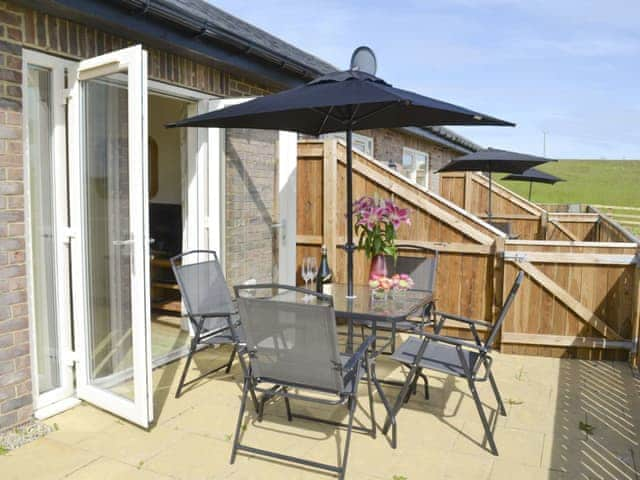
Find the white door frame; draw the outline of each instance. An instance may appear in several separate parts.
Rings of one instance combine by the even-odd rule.
[[[70,183],[72,224],[77,230],[78,241],[72,241],[73,275],[74,281],[75,343],[78,360],[76,374],[78,397],[146,428],[153,419],[153,404],[150,329],[149,268],[148,194],[147,127],[147,52],[143,50],[141,44],[79,62],[76,77],[72,79],[69,107],[69,121]],[[82,116],[83,94],[83,81],[126,71],[128,110],[128,134],[129,229],[131,237],[127,239],[115,239],[131,251],[131,323],[133,382],[134,396],[132,400],[119,396],[91,381],[90,360],[88,352],[89,334],[89,300],[86,288],[88,284],[86,260],[88,256],[86,249],[86,186],[84,171],[87,167],[82,146],[85,135]]]
[[[207,128],[185,128],[181,137],[181,179],[183,231],[183,251],[208,248],[211,236],[218,239],[224,230],[224,218],[211,220],[207,214],[210,197],[218,201],[224,198],[224,190],[217,177],[211,181],[207,181],[210,171],[209,158],[210,147],[208,143],[209,139]],[[207,112],[212,95],[149,79],[148,86],[150,95],[154,94],[170,97],[185,102],[189,102],[187,116],[191,116]],[[191,331],[191,326],[187,318],[183,317],[181,323],[181,328],[186,331]],[[171,355],[160,360],[160,365],[172,360],[175,356]],[[221,245],[216,243],[216,252],[221,253]],[[215,192],[219,192],[217,198]]]
[[[31,200],[29,157],[28,124],[29,113],[24,100],[23,124],[24,168],[26,260],[28,285],[29,328],[31,352],[32,392],[36,418],[58,410],[56,404],[72,396],[74,391],[73,363],[69,354],[72,350],[71,327],[70,319],[71,311],[71,300],[69,280],[69,242],[70,234],[67,213],[67,173],[65,92],[64,77],[66,68],[69,75],[75,75],[76,62],[23,48],[23,94],[26,99],[27,92],[27,66],[32,65],[48,69],[51,73],[51,93],[53,129],[51,137],[53,172],[53,202],[55,257],[52,261],[56,270],[56,305],[60,382],[60,387],[39,395],[37,356],[37,350],[34,287],[34,260],[32,256],[32,243],[30,222]]]
[[[278,141],[279,168],[278,172],[279,196],[279,246],[279,282],[290,285],[296,285],[296,257],[297,213],[296,209],[297,191],[297,132],[280,131]]]

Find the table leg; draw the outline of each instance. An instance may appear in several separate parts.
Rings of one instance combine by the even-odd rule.
[[[370,367],[370,374],[375,386],[379,396],[384,406],[387,411],[387,417],[385,421],[385,425],[386,429],[384,432],[385,436],[391,424],[392,434],[391,445],[394,450],[397,446],[397,434],[396,419],[395,414],[392,409],[384,392],[375,372],[375,361],[372,361]]]

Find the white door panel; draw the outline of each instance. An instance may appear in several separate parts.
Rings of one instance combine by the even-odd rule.
[[[71,177],[72,226],[78,232],[72,246],[77,363],[77,396],[146,428],[153,419],[149,289],[148,177],[147,148],[147,54],[139,45],[83,61],[79,63],[69,105]]]

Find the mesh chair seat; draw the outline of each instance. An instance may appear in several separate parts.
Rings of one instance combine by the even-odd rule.
[[[374,437],[376,430],[372,384],[377,381],[373,368],[373,362],[369,362],[368,352],[374,341],[374,337],[368,337],[353,355],[340,353],[332,297],[291,286],[272,284],[234,286],[241,319],[246,335],[246,350],[250,365],[245,374],[241,404],[235,431],[231,460],[233,464],[238,451],[267,456],[337,473],[342,480],[345,474],[355,411],[357,403],[358,386],[366,372],[371,429],[364,429]],[[240,436],[247,397],[251,391],[264,393],[259,400],[258,420],[261,420],[266,401],[275,396],[284,397],[288,420],[293,421],[290,399],[347,407],[348,413],[347,423],[338,423],[303,415],[294,415],[298,417],[346,427],[347,432],[339,466],[325,464],[286,454],[242,444]],[[299,302],[295,299],[301,294],[316,297],[314,302]],[[390,415],[392,410],[380,388],[379,393]],[[395,428],[391,440],[395,447]],[[307,392],[327,394],[320,397]]]
[[[411,367],[401,391],[396,400],[393,410],[394,414],[398,412],[402,405],[407,400],[407,395],[415,386],[418,376],[423,375],[422,369],[431,370],[466,379],[469,389],[482,423],[493,454],[498,455],[493,433],[476,387],[476,383],[488,380],[495,396],[500,414],[506,417],[506,412],[491,368],[492,360],[489,354],[508,312],[525,277],[525,273],[520,270],[496,320],[490,327],[488,337],[483,341],[478,334],[477,326],[487,326],[487,322],[470,319],[462,316],[440,313],[441,319],[436,326],[433,334],[425,332],[422,338],[410,337],[393,353],[392,358]],[[453,321],[465,324],[473,335],[474,341],[440,335],[445,321]],[[484,367],[484,376],[479,378],[477,374],[480,366]],[[388,418],[382,431],[387,431],[391,424]],[[423,352],[418,359],[419,351]]]
[[[458,352],[454,346],[433,341],[428,344],[422,357],[418,363],[418,367],[437,371],[461,377],[465,377],[465,372],[460,360]],[[390,356],[395,360],[408,365],[414,364],[416,356],[423,342],[421,338],[411,337],[406,341]],[[474,366],[479,356],[478,352],[462,349],[461,351],[468,365]]]
[[[176,398],[180,397],[185,386],[193,383],[223,368],[228,374],[236,354],[236,340],[244,343],[244,334],[239,326],[239,319],[215,251],[196,250],[175,256],[171,260],[172,268],[179,286],[188,317],[193,329],[193,337],[191,341],[189,352],[179,383],[176,393]],[[226,363],[200,375],[196,378],[186,382],[186,376],[190,367],[193,356],[202,347],[209,347],[228,343],[233,346],[229,359]],[[230,322],[235,325],[236,335],[241,338],[235,339],[230,327]],[[240,359],[241,365],[244,360]]]
[[[228,321],[225,319],[219,319],[223,321],[218,325],[216,329],[225,329],[218,333],[207,337],[207,331],[202,331],[202,339],[200,343],[211,345],[228,344],[235,343],[236,340],[239,343],[245,343],[246,341],[244,330],[239,320],[239,316],[237,315],[232,315],[231,320],[234,325],[235,334],[238,339],[234,339],[231,331],[228,327]]]

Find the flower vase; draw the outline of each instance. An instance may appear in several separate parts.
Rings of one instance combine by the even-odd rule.
[[[387,275],[387,268],[385,256],[381,254],[378,254],[373,257],[371,261],[369,279],[372,280],[379,278],[386,277]]]

